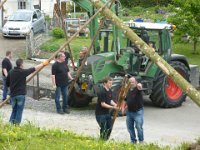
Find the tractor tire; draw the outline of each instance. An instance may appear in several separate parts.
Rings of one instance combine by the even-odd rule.
[[[186,98],[186,94],[172,81],[174,80],[169,79],[160,69],[156,80],[154,80],[152,92],[150,96],[150,98],[155,105],[159,107],[167,108],[171,108],[181,106],[183,102],[184,102]],[[189,81],[189,70],[187,66],[183,63],[178,61],[174,61],[170,62],[170,65],[177,71],[188,81]]]
[[[74,107],[78,107],[76,108],[88,106],[91,101],[93,97],[83,94],[76,92],[75,89],[73,89],[69,97],[68,102],[69,106]]]

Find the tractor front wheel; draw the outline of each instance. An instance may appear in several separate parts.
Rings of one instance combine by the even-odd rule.
[[[160,71],[157,78],[154,82],[152,93],[150,96],[151,99],[153,103],[157,106],[167,108],[177,107],[181,105],[185,100],[186,99],[186,95],[182,90],[181,88],[176,85],[174,81],[169,78],[160,70]],[[177,61],[173,61],[169,64],[178,72],[188,81],[189,81],[189,72],[188,68],[184,63]]]
[[[74,107],[83,107],[88,106],[91,101],[93,97],[80,93],[78,93],[74,88],[69,96],[69,98],[68,102],[69,106]]]

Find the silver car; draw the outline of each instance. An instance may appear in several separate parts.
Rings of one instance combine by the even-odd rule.
[[[9,17],[7,22],[6,23],[3,28],[3,32],[2,32],[4,37],[25,37],[27,34],[32,33],[32,34],[36,33],[40,31],[44,31],[45,29],[45,21],[44,16],[41,12],[40,10],[28,10],[23,9],[16,11],[14,14]]]

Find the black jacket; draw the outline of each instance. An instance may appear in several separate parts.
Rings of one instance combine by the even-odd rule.
[[[6,82],[7,86],[10,87],[10,96],[13,97],[19,95],[26,95],[26,77],[35,71],[35,68],[23,69],[16,67],[15,68],[11,70],[8,74]]]

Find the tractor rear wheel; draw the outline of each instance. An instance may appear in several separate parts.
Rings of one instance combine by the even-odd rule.
[[[152,93],[150,96],[151,99],[153,103],[157,106],[167,108],[177,107],[181,105],[182,105],[186,98],[186,94],[174,83],[174,81],[169,78],[160,70],[160,71],[157,78],[154,82]],[[189,81],[189,70],[187,66],[183,63],[178,61],[174,61],[170,62],[170,65],[177,71],[188,81]]]
[[[68,102],[69,106],[74,107],[83,107],[88,106],[91,101],[93,97],[83,94],[79,93],[78,93],[74,88],[69,96],[69,98]]]

